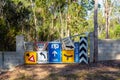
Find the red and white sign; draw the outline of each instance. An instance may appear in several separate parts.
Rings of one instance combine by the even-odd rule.
[[[48,43],[46,42],[35,42],[35,47],[36,51],[42,51],[46,50]]]
[[[35,62],[35,59],[33,54],[30,58],[28,58],[29,61],[34,62]]]

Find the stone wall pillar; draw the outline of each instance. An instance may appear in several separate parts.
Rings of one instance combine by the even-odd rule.
[[[93,62],[94,48],[94,38],[93,33],[92,31],[89,35],[90,39],[90,62]]]
[[[23,64],[24,62],[24,51],[25,53],[24,44],[24,36],[23,35],[19,35],[17,36],[16,37],[16,52],[20,59],[19,60],[19,64]]]
[[[0,68],[2,68],[3,62],[3,57],[2,59],[3,56],[1,51],[0,53]]]

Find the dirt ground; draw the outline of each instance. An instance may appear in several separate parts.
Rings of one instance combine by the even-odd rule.
[[[29,65],[25,65],[17,66],[13,71],[1,72],[0,75],[0,80],[120,80],[120,61],[101,61],[103,62],[94,63],[90,63],[86,65],[87,64],[78,64],[74,63],[70,64],[45,64]]]

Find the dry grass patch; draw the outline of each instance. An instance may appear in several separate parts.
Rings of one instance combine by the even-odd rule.
[[[96,64],[92,63],[87,65],[81,64],[47,64],[31,65],[24,65],[16,67],[14,71],[9,71],[0,75],[0,80],[120,80],[120,61],[116,63],[117,62],[113,62],[107,61],[108,62],[104,62],[100,63],[102,62]]]

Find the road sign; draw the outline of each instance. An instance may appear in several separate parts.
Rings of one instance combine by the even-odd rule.
[[[35,59],[33,54],[32,56],[28,58],[28,61],[35,62]]]
[[[38,51],[45,51],[48,43],[46,42],[35,42],[35,50]]]
[[[69,37],[67,38],[62,39],[63,44],[65,45],[65,49],[73,49],[74,47],[74,45],[71,39]]]
[[[37,51],[38,58],[37,63],[47,63],[48,61],[47,53],[48,55],[47,51]]]
[[[87,37],[80,37],[80,41],[79,54],[79,63],[84,63],[88,64],[88,50],[87,52],[88,46]]]
[[[74,59],[77,64],[79,61],[79,45],[80,47],[79,42],[75,42],[74,45],[75,46],[74,51],[74,56],[75,54]]]
[[[49,43],[48,44],[48,52],[49,62],[52,63],[60,63],[61,61],[61,43],[59,42],[51,42]]]
[[[55,52],[54,50],[52,53],[54,56],[54,58],[57,54],[56,50]]]
[[[36,52],[32,51],[28,51],[26,52],[25,53],[25,64],[36,64],[36,58],[37,60],[36,56]]]
[[[24,45],[25,51],[33,51],[33,43],[31,42],[24,42]]]
[[[74,50],[62,50],[62,62],[65,63],[73,63],[74,61]]]

